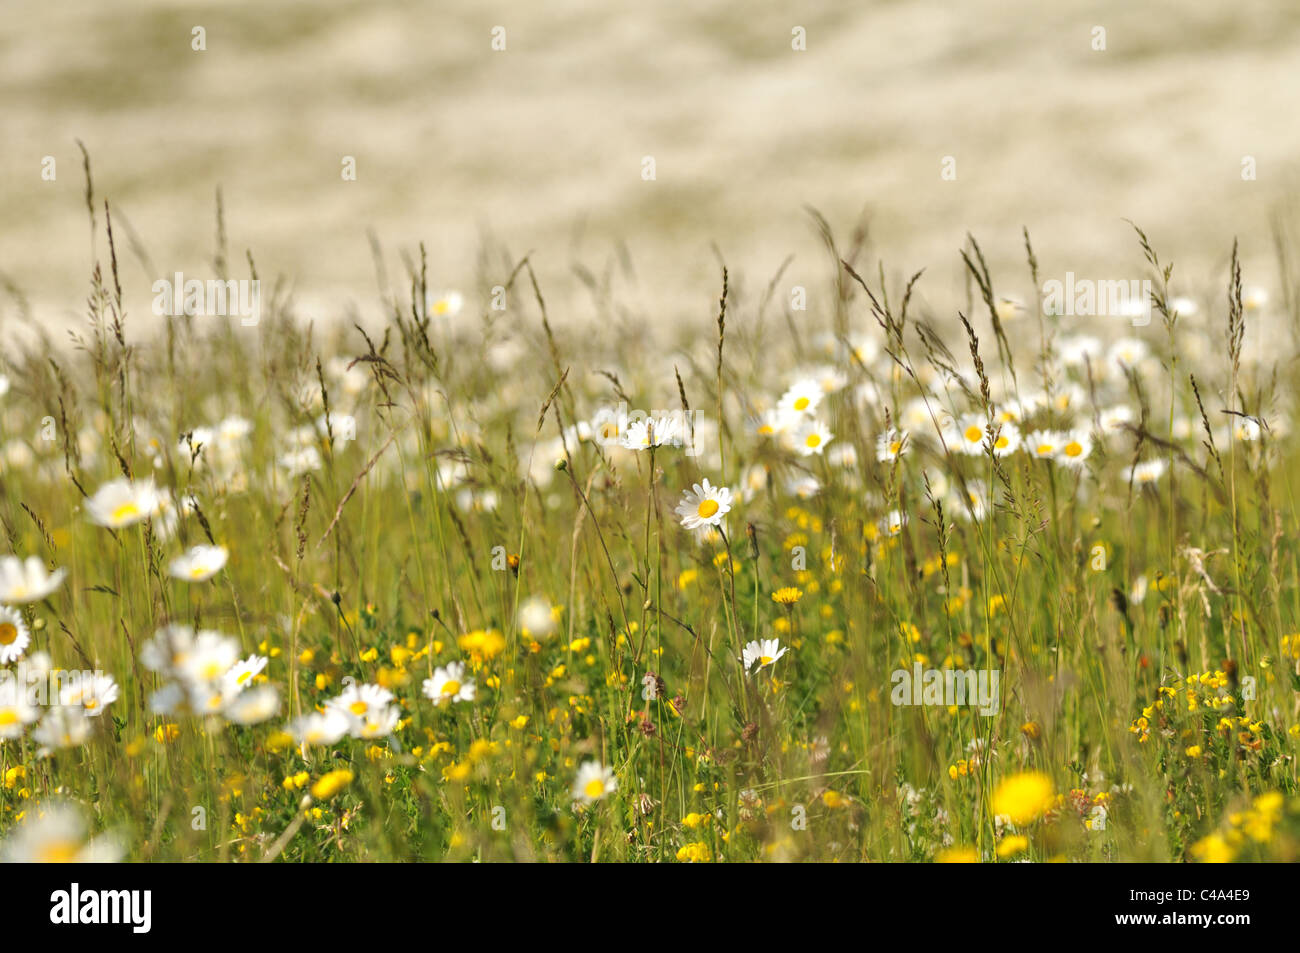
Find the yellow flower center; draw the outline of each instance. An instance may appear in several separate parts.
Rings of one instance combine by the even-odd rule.
[[[0,624],[0,644],[6,645],[10,645],[14,643],[18,636],[18,631],[16,626],[11,623],[5,622]]]
[[[1052,453],[1054,449],[1054,446],[1050,444],[1040,444],[1037,449],[1037,453],[1040,455],[1048,455]]]
[[[17,723],[19,719],[16,712],[11,708],[9,709],[0,710],[0,726],[8,726]]]
[[[893,455],[897,455],[901,450],[902,445],[900,441],[893,441],[889,446],[889,452]]]
[[[140,515],[139,507],[133,502],[126,502],[118,506],[112,511],[111,518],[113,522],[120,523],[126,520]]]
[[[1003,435],[999,435],[994,445],[996,449],[1005,449],[1009,444],[1009,439]]]
[[[1067,456],[1074,457],[1080,456],[1083,452],[1083,447],[1077,442],[1072,441],[1064,447],[1064,452]]]
[[[190,573],[191,577],[197,579],[203,576],[206,572],[206,567],[201,565],[197,565],[191,568]]]
[[[759,661],[761,667],[772,663],[774,659],[770,656],[765,655],[760,657]]]
[[[700,502],[698,509],[698,514],[701,518],[706,519],[713,517],[719,510],[719,505],[716,500],[707,499]]]
[[[461,690],[461,684],[455,680],[447,680],[444,684],[441,690],[442,695],[454,696]]]
[[[40,863],[71,863],[79,853],[80,845],[72,840],[59,839],[51,841],[41,845],[36,852]]]
[[[814,448],[820,445],[821,441],[821,436],[816,433],[811,433],[806,438],[806,445],[811,448]]]
[[[969,443],[977,443],[982,440],[983,432],[982,428],[972,425],[965,430],[965,437]]]
[[[592,799],[596,799],[602,796],[605,788],[603,780],[599,778],[595,778],[588,782],[584,789],[587,796]]]
[[[793,405],[796,410],[801,411],[806,410],[810,404],[810,400],[806,397],[800,397],[795,400]]]
[[[352,713],[359,716],[364,715],[368,710],[368,704],[359,700],[352,703],[349,707]]]

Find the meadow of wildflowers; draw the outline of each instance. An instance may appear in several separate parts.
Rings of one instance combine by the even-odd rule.
[[[127,315],[110,208],[91,201],[99,249],[83,325],[64,341],[11,309],[16,342],[0,355],[0,850],[8,860],[363,861],[1292,861],[1300,848],[1296,755],[1300,739],[1300,550],[1292,471],[1300,287],[1284,266],[1270,287],[1243,278],[1234,246],[1225,274],[1182,277],[1137,230],[1130,250],[1146,292],[1126,314],[1087,319],[1042,305],[1040,255],[1025,233],[1023,272],[992,275],[974,238],[959,252],[970,279],[966,301],[930,303],[922,274],[899,278],[817,224],[827,246],[822,282],[808,289],[718,266],[718,295],[676,325],[624,307],[625,270],[597,281],[595,330],[556,319],[571,303],[548,298],[532,258],[490,261],[457,292],[430,285],[431,262],[414,253],[365,319],[313,323],[282,293],[264,296],[256,323],[200,314]]]

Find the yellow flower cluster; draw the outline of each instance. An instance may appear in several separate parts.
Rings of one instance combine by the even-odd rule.
[[[709,863],[712,859],[711,851],[707,843],[702,842],[687,843],[679,849],[676,856],[678,861],[690,863]]]
[[[1284,803],[1283,795],[1278,791],[1263,793],[1256,797],[1248,809],[1229,814],[1225,827],[1206,836],[1190,847],[1193,859],[1205,863],[1227,863],[1236,860],[1243,850],[1252,844],[1263,845],[1272,840],[1275,828],[1282,816]]]

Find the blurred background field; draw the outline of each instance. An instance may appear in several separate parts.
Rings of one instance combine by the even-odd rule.
[[[427,242],[433,285],[472,288],[483,245],[498,241],[516,257],[530,251],[558,322],[582,321],[594,312],[571,271],[576,259],[599,272],[625,242],[641,308],[666,320],[709,320],[718,283],[713,245],[753,284],[762,286],[790,254],[789,284],[824,281],[827,265],[803,206],[818,207],[842,236],[865,214],[872,249],[892,276],[928,269],[922,292],[936,303],[963,290],[959,248],[968,229],[980,240],[1005,291],[1030,295],[1019,226],[1030,227],[1045,275],[1137,276],[1141,257],[1124,217],[1142,224],[1189,294],[1221,289],[1232,235],[1241,235],[1248,279],[1273,284],[1271,216],[1294,217],[1287,201],[1297,179],[1300,5],[1266,0],[1211,3],[1005,0],[782,4],[601,4],[586,0],[525,4],[356,0],[194,3],[7,0],[0,22],[0,275],[44,324],[81,316],[90,260],[78,137],[91,152],[97,189],[140,240],[158,275],[123,249],[125,289],[139,334],[152,281],[181,269],[189,277],[211,277],[217,189],[223,188],[232,260],[252,249],[263,277],[285,276],[309,318],[378,309],[368,229],[392,257]],[[1256,157],[1258,181],[1241,181],[1242,156]],[[356,156],[358,181],[340,178],[342,156]],[[57,158],[57,181],[41,181],[44,155]],[[940,181],[940,162],[955,156],[957,181]],[[491,51],[491,29],[505,26],[507,51]],[[791,50],[792,27],[806,28],[807,51]],[[656,157],[657,181],[641,180],[644,155]],[[191,50],[192,27],[205,27],[207,51]],[[1092,50],[1092,27],[1106,27],[1106,51]],[[0,315],[14,314],[14,296],[2,295]]]

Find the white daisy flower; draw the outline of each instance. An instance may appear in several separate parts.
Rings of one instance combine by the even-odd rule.
[[[1134,338],[1126,338],[1118,341],[1112,346],[1109,352],[1109,360],[1116,369],[1122,371],[1126,368],[1135,368],[1149,356],[1150,350],[1142,340]]]
[[[879,529],[888,536],[896,536],[900,534],[907,521],[906,516],[897,510],[892,510],[885,517],[881,519],[878,525]]]
[[[435,292],[429,292],[426,303],[426,310],[429,315],[445,318],[451,318],[457,316],[463,308],[463,294],[453,290]]]
[[[1131,423],[1135,417],[1134,410],[1124,405],[1116,405],[1100,411],[1098,416],[1100,430],[1105,434],[1109,435],[1123,432],[1125,424]]]
[[[1235,417],[1232,431],[1234,439],[1245,442],[1252,442],[1259,439],[1262,429],[1258,420],[1253,417]]]
[[[457,491],[456,501],[458,506],[462,511],[471,512],[493,512],[499,507],[499,495],[493,489],[485,489],[476,491],[468,487],[463,487]]]
[[[267,657],[254,654],[245,659],[238,662],[226,671],[222,679],[225,694],[232,696],[237,694],[252,685],[256,676],[264,670],[269,662]]]
[[[848,382],[848,377],[843,371],[831,365],[825,365],[811,370],[809,377],[816,380],[824,393],[828,395],[837,392],[845,387]]]
[[[41,601],[57,590],[66,576],[66,569],[61,568],[52,573],[47,572],[43,563],[38,557],[30,556],[24,561],[15,556],[0,557],[0,604],[21,604]]]
[[[876,446],[878,462],[892,462],[905,454],[908,449],[908,433],[891,428],[878,436]]]
[[[969,455],[978,455],[984,452],[984,447],[988,423],[987,418],[978,414],[969,414],[962,417],[957,427],[958,449]]]
[[[1144,575],[1139,575],[1135,580],[1129,594],[1129,602],[1135,605],[1139,605],[1144,602],[1148,589],[1148,578]]]
[[[192,582],[201,582],[210,579],[225,566],[228,558],[228,550],[222,546],[196,545],[170,563],[169,574],[174,578]]]
[[[575,800],[583,804],[589,804],[599,801],[617,789],[617,778],[612,769],[602,765],[596,761],[586,761],[578,770],[572,789],[572,795]]]
[[[752,500],[767,488],[769,481],[769,474],[767,468],[761,464],[754,464],[746,469],[742,475],[740,492],[741,498],[747,502]]]
[[[16,739],[22,736],[26,726],[38,718],[38,711],[28,703],[16,680],[8,680],[0,685],[0,739]]]
[[[1258,287],[1251,287],[1246,289],[1242,296],[1242,304],[1245,309],[1251,311],[1256,311],[1262,309],[1267,303],[1269,299],[1269,294],[1265,289]]]
[[[212,682],[196,683],[185,686],[187,693],[181,709],[196,715],[205,716],[219,714],[233,697],[226,689],[226,684],[223,680]]]
[[[659,418],[641,418],[629,423],[626,430],[620,437],[620,445],[629,450],[642,450],[667,445],[674,446],[681,443],[680,426],[670,417]]]
[[[291,721],[286,727],[286,731],[302,746],[328,746],[336,743],[349,733],[352,721],[342,710],[327,706],[324,712],[313,711]]]
[[[806,415],[810,416],[814,413],[825,395],[820,382],[814,378],[803,378],[791,386],[782,397],[779,402],[778,407],[781,412],[788,416]]]
[[[585,425],[586,429],[590,432],[591,438],[597,442],[607,445],[618,441],[621,435],[619,413],[612,408],[603,407],[594,414],[590,422]]]
[[[150,671],[158,673],[170,673],[184,662],[192,648],[195,640],[195,632],[191,627],[182,625],[169,625],[156,631],[153,637],[141,647],[140,657],[142,664]]]
[[[396,704],[381,708],[372,708],[353,725],[352,730],[353,736],[362,739],[375,739],[387,737],[395,731],[400,721],[401,711]]]
[[[92,724],[80,708],[68,707],[55,707],[48,710],[32,733],[32,738],[46,750],[41,753],[46,754],[59,749],[76,747],[84,743],[91,735]]]
[[[1062,414],[1069,413],[1086,401],[1086,394],[1080,386],[1071,384],[1065,386],[1051,394],[1048,400],[1048,406]]]
[[[331,412],[327,415],[322,414],[316,421],[317,432],[321,438],[328,439],[332,432],[334,442],[341,447],[356,439],[357,431],[357,421],[354,415]]]
[[[741,660],[747,673],[756,665],[755,671],[774,664],[786,653],[787,649],[780,646],[779,639],[768,639],[751,641],[744,647]]]
[[[1055,431],[1047,430],[1036,430],[1028,435],[1025,440],[1026,451],[1035,458],[1051,460],[1055,458],[1065,441],[1063,435]]]
[[[229,721],[242,725],[251,725],[266,721],[278,714],[280,702],[278,693],[272,685],[261,685],[238,694],[227,701],[222,713]]]
[[[778,409],[770,409],[761,413],[759,417],[751,421],[752,432],[756,435],[762,437],[774,437],[786,434],[799,419],[793,415],[787,414]]]
[[[732,504],[732,495],[729,487],[713,487],[706,477],[701,484],[694,484],[692,490],[684,493],[683,498],[675,510],[681,519],[681,525],[688,530],[694,530],[706,525],[716,526],[721,525]]]
[[[1077,468],[1082,467],[1092,450],[1092,439],[1089,433],[1083,430],[1077,430],[1065,435],[1055,458],[1057,462],[1070,467]]]
[[[993,420],[995,424],[1002,423],[1010,423],[1019,424],[1033,411],[1020,400],[1009,400],[997,405],[993,411]]]
[[[217,442],[224,444],[234,444],[248,436],[253,431],[253,424],[245,418],[233,415],[223,419],[216,429]]]
[[[968,481],[965,488],[965,492],[955,492],[948,509],[964,520],[982,521],[987,514],[989,503],[987,487],[982,482]]]
[[[874,336],[863,334],[854,334],[849,337],[849,346],[846,350],[845,359],[859,363],[869,366],[880,354],[880,347]]]
[[[60,688],[59,705],[81,708],[83,714],[92,717],[99,717],[108,705],[117,700],[119,696],[119,687],[112,676],[104,673],[73,673],[72,679]]]
[[[115,529],[133,525],[154,516],[161,506],[160,494],[151,479],[137,482],[122,478],[103,485],[85,503],[87,518],[96,525]]]
[[[992,444],[994,455],[1000,458],[1005,457],[1019,449],[1022,442],[1020,431],[1014,423],[1006,422],[995,425],[995,429]]]
[[[857,452],[855,447],[850,443],[841,442],[832,447],[827,453],[827,461],[835,467],[847,470],[856,470],[858,463]]]
[[[184,688],[179,682],[169,682],[150,695],[148,704],[150,712],[160,715],[171,715],[186,710],[188,706],[188,699]]]
[[[177,452],[186,460],[194,459],[196,463],[201,463],[210,457],[209,450],[217,444],[217,434],[213,428],[205,427],[195,427],[180,439],[177,444]]]
[[[466,702],[473,701],[476,696],[476,686],[474,680],[466,678],[466,666],[461,662],[454,662],[444,667],[436,668],[432,677],[424,680],[422,684],[423,694],[434,702],[435,706],[440,706],[445,703]]]
[[[342,384],[343,391],[350,396],[355,397],[363,393],[371,382],[372,378],[365,365],[343,357],[333,357],[325,365],[326,373]]]
[[[817,420],[806,421],[794,434],[794,447],[802,456],[821,455],[827,446],[835,437],[824,423]]]
[[[1124,477],[1126,483],[1145,484],[1155,484],[1163,475],[1167,465],[1165,460],[1157,458],[1125,468]]]
[[[816,496],[821,491],[821,483],[811,475],[799,475],[788,480],[786,484],[787,492],[801,499],[807,500]]]
[[[323,465],[323,460],[319,451],[314,445],[290,450],[278,457],[277,462],[291,479],[320,469]]]
[[[0,847],[0,860],[6,863],[114,863],[121,860],[123,853],[121,846],[112,838],[104,837],[87,840],[85,822],[80,812],[70,806],[56,802],[38,805],[27,811],[23,820],[10,834]]]
[[[555,632],[557,623],[549,600],[534,595],[521,604],[518,615],[518,619],[521,629],[534,639],[540,640],[546,638]]]
[[[6,665],[22,658],[30,642],[30,632],[21,613],[9,607],[0,605],[0,664]]]
[[[1104,353],[1104,346],[1102,341],[1096,337],[1085,335],[1077,335],[1059,338],[1054,344],[1054,348],[1062,363],[1067,367],[1078,367],[1083,365],[1086,361],[1095,366],[1101,359]]]
[[[395,698],[392,692],[376,684],[361,684],[353,683],[348,685],[340,695],[328,701],[325,707],[335,709],[356,720],[361,720],[367,717],[373,710],[386,708]]]
[[[189,650],[175,667],[176,673],[192,687],[209,686],[214,688],[239,659],[237,640],[214,631],[199,631]]]

